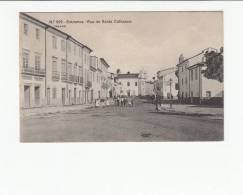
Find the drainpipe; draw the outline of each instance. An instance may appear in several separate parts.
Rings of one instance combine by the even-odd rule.
[[[189,79],[188,77],[189,83],[189,94],[188,95],[191,100],[191,95],[190,91],[191,93],[190,88],[190,78],[191,80],[190,73],[190,69],[188,70],[189,72]]]
[[[47,65],[46,58],[47,60],[46,52],[47,54],[46,49],[46,33],[47,27],[45,27],[45,42],[44,40],[45,48],[45,100],[47,97],[46,98],[47,94]]]

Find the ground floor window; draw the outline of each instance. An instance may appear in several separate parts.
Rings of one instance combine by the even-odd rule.
[[[25,84],[24,89],[24,106],[25,108],[29,108],[30,106],[30,86],[26,86]]]

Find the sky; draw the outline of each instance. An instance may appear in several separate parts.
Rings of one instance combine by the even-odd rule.
[[[98,13],[92,12],[81,12],[79,13],[27,13],[30,15],[50,25],[59,25],[56,23],[49,23],[50,20],[62,20],[64,26],[60,27],[55,27],[60,30],[69,34],[80,42],[90,47],[93,51],[92,55],[104,58],[110,65],[110,72],[115,72],[119,68],[122,73],[131,72],[138,72],[142,70],[146,71],[148,80],[152,79],[152,77],[156,75],[157,71],[176,66],[180,54],[183,54],[186,59],[200,52],[204,49],[210,47],[218,49],[223,45],[223,12],[102,12]],[[131,21],[128,23],[114,23],[115,20],[122,20]],[[66,20],[73,21],[83,21],[83,23],[66,23]],[[113,23],[102,23],[102,20],[111,20]],[[101,21],[101,23],[88,23],[87,20],[92,21]]]

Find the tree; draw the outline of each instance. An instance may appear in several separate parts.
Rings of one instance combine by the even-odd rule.
[[[206,70],[203,71],[203,74],[206,78],[211,79],[218,80],[219,82],[223,82],[223,47],[221,47],[220,52],[210,51],[212,52],[206,52],[205,55],[206,60],[205,61],[207,67]]]

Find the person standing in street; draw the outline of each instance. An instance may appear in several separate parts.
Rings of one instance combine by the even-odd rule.
[[[162,110],[161,109],[161,98],[160,93],[161,95],[161,89],[160,84],[158,80],[155,80],[155,77],[153,77],[154,81],[154,90],[153,88],[155,99],[155,103],[156,109],[155,107],[156,111]]]

